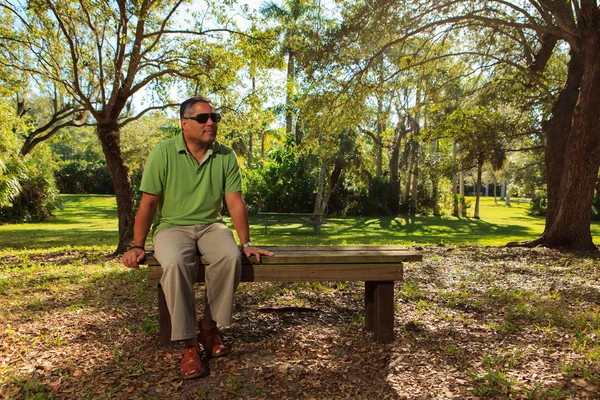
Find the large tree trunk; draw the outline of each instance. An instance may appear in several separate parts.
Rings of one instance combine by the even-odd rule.
[[[545,134],[545,161],[548,201],[546,215],[546,229],[554,223],[558,209],[558,202],[564,165],[567,145],[571,129],[573,118],[573,114],[579,94],[579,89],[583,73],[583,63],[580,57],[571,52],[571,58],[569,63],[567,81],[559,94],[557,99],[553,106],[551,118],[542,124],[542,128]]]
[[[581,58],[572,53],[567,83],[561,93],[566,98],[561,102],[560,97],[555,105],[550,123],[545,125],[547,138],[546,147],[546,166],[548,185],[548,213],[545,230],[541,238],[542,245],[550,247],[562,247],[574,250],[596,250],[590,233],[591,209],[594,192],[594,188],[600,164],[600,90],[600,32],[595,32],[583,38],[581,42]],[[570,84],[575,84],[579,79],[581,83],[575,108],[566,108],[572,104],[574,91]],[[562,126],[562,113],[572,111],[572,121],[570,125]],[[559,185],[555,181],[556,177],[553,173],[560,177]],[[552,122],[559,124],[557,131]],[[559,154],[564,151],[563,156]]]
[[[541,237],[535,240],[516,245],[558,247],[573,250],[598,250],[593,243],[590,230],[591,210],[595,184],[600,166],[600,91],[600,30],[588,29],[579,43],[579,52],[571,50],[567,79],[553,107],[551,118],[542,125],[546,138],[545,154],[548,201],[545,231]]]
[[[101,143],[108,167],[113,179],[117,204],[119,235],[119,241],[115,253],[122,253],[126,251],[128,246],[133,239],[134,217],[133,209],[134,205],[131,181],[129,175],[129,170],[123,158],[120,146],[120,134],[118,124],[109,122],[105,123],[98,122],[96,131]]]

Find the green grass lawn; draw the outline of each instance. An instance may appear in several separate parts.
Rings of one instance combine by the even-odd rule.
[[[319,236],[315,235],[311,227],[299,224],[270,225],[266,234],[258,216],[251,217],[251,235],[254,242],[260,245],[339,245],[362,244],[396,244],[400,245],[417,244],[482,245],[500,246],[512,241],[533,239],[540,235],[544,227],[544,218],[527,216],[528,203],[513,201],[509,208],[502,203],[495,204],[492,198],[482,198],[480,214],[481,219],[425,216],[410,218],[406,216],[329,217]],[[116,204],[114,196],[94,195],[63,195],[64,209],[57,212],[56,217],[42,223],[8,224],[0,226],[0,252],[20,250],[49,250],[68,247],[107,251],[114,249],[118,238]],[[600,224],[592,223],[592,232],[596,243],[600,242]]]

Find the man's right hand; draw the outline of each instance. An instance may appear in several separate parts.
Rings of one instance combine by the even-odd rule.
[[[139,263],[143,261],[146,257],[145,251],[139,248],[132,248],[123,255],[122,261],[124,265],[130,268],[139,268]]]

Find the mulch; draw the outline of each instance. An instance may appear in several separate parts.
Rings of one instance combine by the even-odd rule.
[[[112,291],[101,305],[86,300],[82,308],[70,309],[57,300],[54,307],[30,310],[27,318],[16,312],[0,322],[0,372],[0,395],[6,398],[49,398],[72,399],[88,398],[267,399],[273,398],[308,399],[347,399],[600,398],[600,265],[596,255],[563,253],[547,249],[430,246],[423,249],[424,262],[405,265],[405,281],[396,285],[395,342],[379,345],[364,328],[362,283],[293,284],[271,283],[242,284],[237,293],[232,327],[223,330],[226,342],[233,348],[229,356],[208,361],[210,376],[185,382],[179,377],[180,346],[160,347],[156,330],[156,300],[154,290],[143,283],[101,286],[98,290]],[[18,307],[20,299],[10,299],[6,307]],[[118,269],[118,260],[99,260],[113,266]],[[54,294],[49,287],[46,298],[52,304]]]

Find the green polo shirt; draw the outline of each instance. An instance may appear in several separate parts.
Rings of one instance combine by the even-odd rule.
[[[160,195],[160,199],[157,210],[157,218],[153,228],[153,235],[163,229],[176,226],[185,226],[201,224],[208,224],[222,221],[221,211],[223,206],[224,195],[242,190],[241,175],[239,164],[236,155],[232,149],[220,143],[215,142],[200,165],[188,151],[181,133],[176,137],[163,141],[152,150],[146,162],[140,186],[140,191],[151,194]]]

